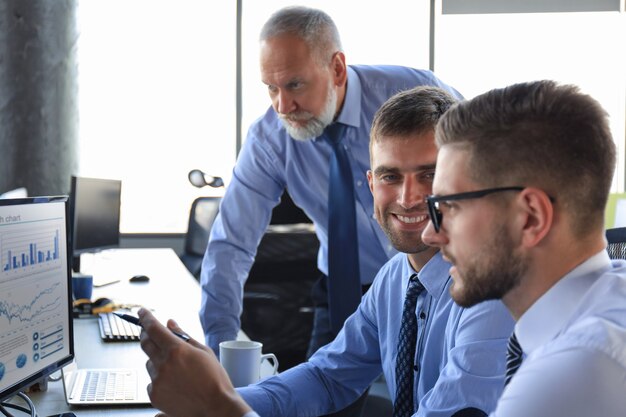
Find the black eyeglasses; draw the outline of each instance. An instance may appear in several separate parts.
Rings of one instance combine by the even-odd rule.
[[[525,189],[525,187],[516,186],[514,187],[502,187],[462,193],[439,196],[432,195],[425,198],[428,206],[429,216],[435,230],[438,234],[440,230],[443,215],[439,207],[439,202],[444,201],[454,201],[480,198],[493,193],[508,191],[521,191]]]

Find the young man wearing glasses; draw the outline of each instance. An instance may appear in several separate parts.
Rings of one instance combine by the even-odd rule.
[[[431,222],[422,234],[424,242],[437,247],[454,266],[450,270],[454,283],[451,288],[452,297],[460,306],[470,307],[486,300],[501,299],[517,322],[509,343],[506,387],[493,416],[520,417],[624,416],[626,406],[626,261],[610,261],[605,248],[604,211],[615,167],[615,148],[605,112],[595,100],[580,93],[575,86],[562,86],[550,81],[539,81],[493,90],[455,107],[443,116],[436,130],[436,138],[439,151],[432,196],[427,198]]]
[[[231,416],[240,417],[252,406],[261,416],[315,416],[334,411],[354,401],[382,371],[385,375],[391,396],[394,400],[394,416],[447,417],[480,417],[492,411],[504,385],[504,365],[506,342],[513,325],[510,315],[499,301],[492,301],[467,309],[455,305],[450,296],[450,264],[443,260],[437,249],[423,244],[421,234],[428,222],[425,197],[431,194],[437,153],[434,141],[434,127],[441,116],[455,101],[447,92],[433,87],[419,87],[393,96],[376,112],[370,138],[371,170],[368,175],[377,220],[396,249],[401,252],[383,266],[355,313],[349,317],[336,339],[315,353],[307,362],[260,383],[238,390],[243,399],[235,395],[211,353],[201,349],[201,344],[185,344],[174,338],[146,312],[140,312],[145,331],[142,336],[142,346],[150,358],[148,368],[153,379],[151,397],[155,405],[173,416],[203,415],[202,411],[215,410],[228,404],[233,406]]]

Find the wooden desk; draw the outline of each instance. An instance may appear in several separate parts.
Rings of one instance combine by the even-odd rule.
[[[200,288],[194,277],[189,273],[172,249],[117,249],[103,252],[84,262],[83,272],[96,274],[114,274],[121,282],[94,289],[93,298],[105,297],[110,298],[119,303],[135,303],[153,309],[156,316],[164,321],[168,318],[174,318],[185,331],[198,340],[203,341],[203,334],[198,315],[200,304]],[[80,368],[138,368],[144,373],[147,358],[141,349],[138,342],[103,342],[100,337],[97,318],[74,319],[74,341],[76,362]],[[29,394],[41,417],[72,410],[77,416],[154,416],[157,410],[149,407],[92,407],[71,407],[66,404],[62,381],[48,382],[47,392]],[[135,274],[144,274],[150,277],[149,283],[131,283],[127,280]],[[246,338],[241,333],[239,338]]]

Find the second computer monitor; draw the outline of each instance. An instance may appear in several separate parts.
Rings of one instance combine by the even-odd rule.
[[[73,249],[74,257],[79,257],[81,253],[96,251],[119,246],[120,203],[121,199],[121,181],[112,179],[90,178],[73,176],[71,183],[71,205],[73,224]],[[75,265],[74,270],[77,270]]]

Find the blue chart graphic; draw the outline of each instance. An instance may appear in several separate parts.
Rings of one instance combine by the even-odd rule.
[[[33,351],[33,361],[37,362],[40,359],[44,359],[49,356],[54,354],[64,348],[64,343],[63,324],[58,323],[49,327],[39,330],[41,331],[33,333],[33,339],[35,342],[32,347]]]
[[[22,269],[27,267],[45,263],[50,263],[59,259],[59,228],[54,228],[45,230],[37,229],[30,233],[10,234],[2,236],[2,271],[8,271]]]
[[[25,365],[27,361],[27,356],[24,354],[19,354],[16,360],[16,364],[17,368],[23,368]]]
[[[60,294],[60,284],[57,282],[48,287],[42,289],[29,301],[21,304],[8,300],[4,300],[0,299],[0,319],[4,317],[12,324],[15,322],[20,323],[27,323],[35,321],[42,316],[55,310],[61,306],[62,298]],[[26,291],[33,291],[32,287]],[[10,299],[12,294],[7,294]]]

